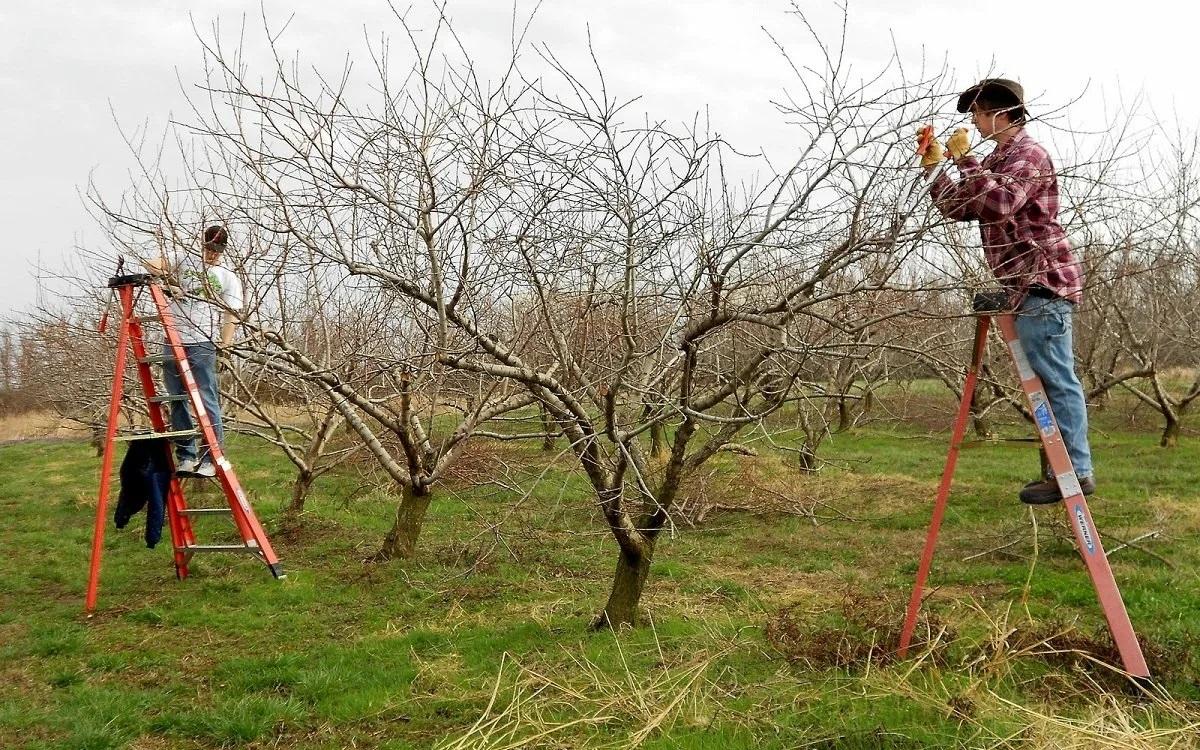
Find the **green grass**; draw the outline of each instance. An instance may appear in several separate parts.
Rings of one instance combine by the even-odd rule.
[[[1132,618],[1170,699],[1138,703],[1108,669],[1073,654],[1039,654],[1038,640],[1069,630],[1068,644],[1103,656],[1107,631],[1059,509],[1039,509],[1036,560],[1029,512],[1015,501],[1015,489],[1036,470],[1036,453],[1028,444],[1002,443],[964,450],[924,611],[946,634],[917,661],[882,660],[907,598],[945,450],[946,434],[879,423],[834,436],[822,449],[829,464],[818,478],[789,469],[786,456],[762,450],[758,458],[722,455],[687,492],[726,505],[764,496],[753,486],[776,489],[817,515],[715,510],[696,529],[682,526],[659,546],[644,603],[651,625],[618,634],[588,632],[587,623],[606,595],[616,551],[569,459],[549,465],[535,446],[481,447],[467,457],[484,468],[497,450],[513,468],[508,479],[529,489],[534,473],[544,478],[523,500],[510,487],[454,485],[440,488],[414,561],[368,564],[390,522],[394,500],[380,491],[363,491],[350,473],[331,475],[317,483],[301,526],[279,527],[292,473],[285,461],[254,441],[233,439],[230,453],[289,573],[275,582],[261,565],[239,556],[196,560],[189,580],[175,581],[167,545],[147,551],[138,528],[108,529],[98,613],[89,620],[82,613],[99,462],[82,443],[22,443],[0,450],[0,748],[423,748],[428,747],[869,748],[1070,746],[1092,728],[1115,745],[1156,746],[1148,728],[1181,729],[1200,720],[1200,540],[1200,440],[1186,434],[1178,449],[1160,450],[1153,429],[1129,430],[1129,418],[1112,411],[1096,414],[1095,449],[1101,488],[1091,507],[1109,546],[1155,528],[1165,533],[1111,559]],[[1194,747],[1195,739],[1171,734],[1160,746]],[[223,521],[200,518],[200,535],[217,534]],[[1011,542],[1011,547],[971,560],[964,558]]]

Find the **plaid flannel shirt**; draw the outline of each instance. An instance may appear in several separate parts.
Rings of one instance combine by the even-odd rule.
[[[1053,164],[1045,150],[1021,128],[1008,142],[999,146],[980,163],[970,155],[956,162],[962,178],[955,182],[942,173],[930,188],[935,204],[946,217],[961,221],[978,221],[986,260],[1000,284],[1013,293],[1014,303],[1018,304],[1033,286],[1040,286],[1073,303],[1081,302],[1083,278],[1082,269],[1058,220],[1059,202],[1057,180]]]

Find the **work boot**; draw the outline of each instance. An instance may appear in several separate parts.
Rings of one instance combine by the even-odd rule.
[[[1055,503],[1063,499],[1056,480],[1052,479],[1038,482],[1032,482],[1026,485],[1019,493],[1019,498],[1024,503],[1034,505]],[[1086,496],[1094,493],[1096,488],[1094,477],[1086,477],[1079,480],[1082,494]]]

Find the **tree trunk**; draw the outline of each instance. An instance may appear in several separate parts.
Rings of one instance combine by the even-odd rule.
[[[403,490],[401,501],[397,509],[394,523],[385,538],[382,547],[375,556],[375,561],[385,561],[393,559],[409,559],[414,555],[416,546],[432,497],[431,489],[423,486],[413,487],[407,484]]]
[[[853,420],[849,403],[845,397],[840,397],[837,405],[838,413],[838,425],[835,432],[844,432],[852,426]]]
[[[1160,447],[1169,448],[1177,447],[1181,429],[1181,421],[1168,415],[1166,424],[1160,440]]]
[[[1055,476],[1054,472],[1047,453],[1044,446],[1039,447],[1039,460],[1040,460],[1038,481],[1041,481]]]
[[[807,440],[800,446],[798,457],[798,463],[800,470],[806,473],[816,473],[818,469],[817,449]]]
[[[990,424],[984,414],[983,406],[980,402],[985,395],[977,382],[972,398],[969,409],[972,419],[972,424],[977,438],[984,440],[992,439],[995,436]]]
[[[545,435],[542,446],[543,451],[553,451],[556,443],[557,428],[557,424],[551,417],[544,405],[540,405],[539,408],[542,428]]]
[[[300,470],[298,474],[293,486],[292,498],[286,512],[290,515],[298,515],[303,511],[306,498],[314,480],[314,475],[312,471],[304,470]]]
[[[310,444],[306,451],[293,486],[292,498],[286,512],[290,515],[297,516],[303,512],[307,496],[318,475],[315,468],[333,434],[344,421],[336,406],[331,404],[327,409],[314,440]]]
[[[653,553],[654,545],[653,541],[647,541],[639,554],[621,548],[609,598],[603,610],[596,616],[591,625],[593,630],[610,628],[619,630],[621,626],[636,626],[638,619],[638,607],[645,585]]]
[[[652,424],[650,429],[651,447],[651,455],[656,459],[666,459],[669,455],[669,451],[665,437],[665,430],[661,422]]]
[[[994,437],[994,433],[989,423],[986,418],[980,414],[976,413],[972,415],[973,428],[977,438],[983,440],[989,440]]]

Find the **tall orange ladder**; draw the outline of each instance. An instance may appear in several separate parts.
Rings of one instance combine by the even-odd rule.
[[[103,456],[85,607],[87,612],[95,611],[115,444],[119,442],[148,439],[199,437],[209,453],[228,507],[206,508],[188,508],[179,478],[172,472],[166,506],[177,578],[187,578],[189,562],[195,554],[215,552],[239,552],[252,554],[266,564],[274,577],[280,579],[285,577],[282,567],[238,480],[231,463],[223,454],[192,373],[163,288],[154,277],[146,274],[112,276],[108,285],[117,297],[120,308],[120,324]],[[153,431],[124,435],[117,435],[127,351],[132,351]],[[242,540],[242,544],[198,544],[192,524],[192,517],[207,514],[230,514]],[[150,365],[171,361],[176,363],[185,393],[179,396],[158,394]],[[190,403],[198,429],[171,431],[164,410],[168,404],[179,400]],[[154,356],[147,352],[143,326],[147,323],[160,324],[163,329],[169,353]],[[140,318],[136,312],[138,303],[148,295],[155,314]],[[169,465],[175,467],[171,440],[162,440]],[[101,333],[107,328],[107,310],[100,324]]]
[[[977,321],[972,355],[930,524],[901,633],[898,654],[904,658],[910,645],[947,502],[960,448],[963,440],[979,371],[985,351],[989,326],[994,318],[1014,363],[1043,447],[1063,498],[1062,502],[1075,538],[1076,545],[1092,581],[1099,602],[1126,672],[1141,684],[1149,684],[1149,670],[1093,520],[1040,379],[1032,369],[1016,330],[1014,313],[1002,311],[1002,301],[994,294],[976,294],[974,305]]]

